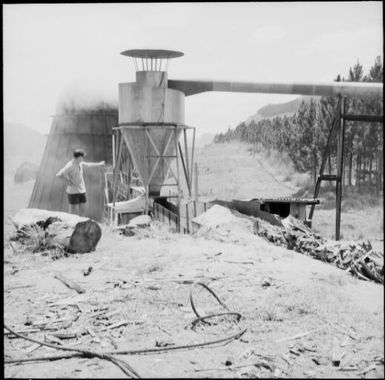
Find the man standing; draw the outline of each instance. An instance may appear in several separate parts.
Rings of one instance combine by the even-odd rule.
[[[65,165],[56,175],[59,178],[65,181],[67,185],[66,191],[68,195],[69,205],[69,213],[84,216],[85,214],[87,198],[86,197],[86,190],[83,175],[83,167],[105,167],[105,160],[98,163],[85,162],[86,152],[82,149],[76,149],[73,154],[74,158]]]

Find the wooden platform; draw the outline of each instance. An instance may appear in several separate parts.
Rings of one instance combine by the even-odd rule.
[[[209,202],[205,202],[192,200],[184,203],[182,202],[178,210],[176,206],[164,199],[156,199],[153,203],[153,208],[154,218],[158,220],[166,223],[177,232],[187,234],[193,232],[193,224],[192,219],[208,210],[213,205]]]

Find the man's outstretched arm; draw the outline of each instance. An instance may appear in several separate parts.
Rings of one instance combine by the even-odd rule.
[[[86,167],[104,167],[105,165],[105,161],[95,162],[87,162],[83,161],[82,164],[83,165]]]

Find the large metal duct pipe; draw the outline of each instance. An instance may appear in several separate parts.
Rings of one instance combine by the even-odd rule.
[[[294,83],[243,82],[218,81],[194,80],[168,80],[168,87],[174,89],[182,91],[187,96],[209,91],[256,93],[288,94],[297,95],[322,96],[334,96],[339,95],[350,98],[370,99],[383,97],[383,83],[377,83],[338,82],[322,83],[310,82],[302,83],[300,82]]]

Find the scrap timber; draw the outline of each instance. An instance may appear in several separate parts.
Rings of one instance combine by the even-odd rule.
[[[282,220],[283,227],[274,226],[260,219],[257,220],[254,225],[254,233],[262,237],[276,245],[282,246],[295,251],[332,264],[364,280],[370,280],[384,284],[384,256],[382,252],[378,252],[373,249],[369,241],[352,242],[329,241],[315,233],[299,220],[290,216]]]
[[[153,202],[154,218],[167,224],[177,232],[190,233],[196,233],[203,226],[199,221],[214,207],[221,209],[226,209],[235,216],[243,220],[247,219],[253,226],[253,233],[276,245],[310,256],[316,259],[333,264],[339,268],[344,270],[361,279],[373,281],[384,284],[384,256],[382,252],[374,251],[369,240],[343,242],[326,239],[314,232],[306,225],[306,221],[300,219],[290,214],[283,217],[259,209],[261,202],[257,200],[247,201],[238,201],[234,200],[231,202],[216,200],[208,203],[192,201],[180,209],[185,211],[180,214],[174,205],[173,209],[164,199],[163,202]],[[221,224],[220,217],[217,224]]]

